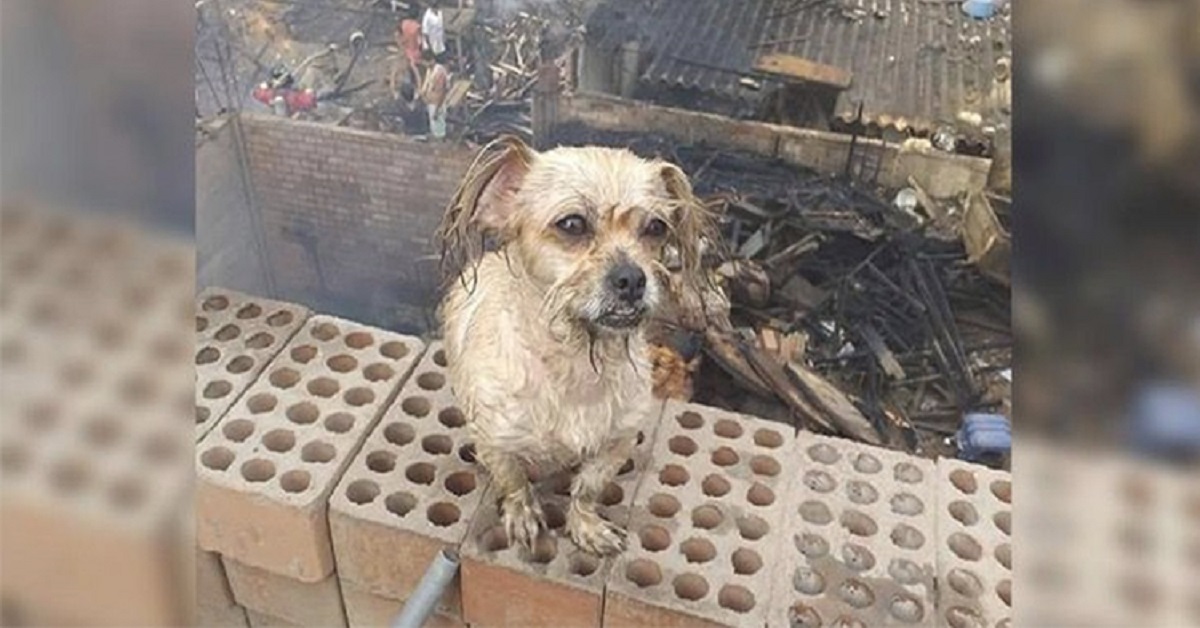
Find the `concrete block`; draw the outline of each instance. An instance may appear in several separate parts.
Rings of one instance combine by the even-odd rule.
[[[532,551],[510,544],[503,527],[497,493],[489,490],[472,525],[470,534],[463,546],[463,583],[464,619],[473,626],[600,626],[604,601],[604,585],[612,565],[612,558],[595,556],[578,548],[564,532],[565,514],[570,506],[570,473],[560,473],[537,483],[537,491],[545,512],[549,529],[538,538]],[[660,415],[655,415],[641,429],[638,445],[630,459],[601,496],[599,512],[605,519],[627,527],[634,496],[648,466]]]
[[[346,626],[346,621],[337,576],[331,575],[316,583],[307,583],[238,562],[224,557],[223,562],[234,597],[240,605],[251,611],[298,625],[327,626]]]
[[[330,498],[330,521],[339,577],[375,594],[393,599],[407,599],[436,554],[448,546],[457,547],[463,540],[488,483],[467,452],[466,418],[454,399],[447,380],[445,356],[439,343],[431,346],[380,423],[370,435]],[[458,580],[445,593],[440,609],[453,617],[461,614]]]
[[[237,605],[232,593],[219,555],[201,550],[197,548],[195,560],[196,574],[196,605],[198,609],[226,610]]]
[[[249,609],[245,609],[245,613],[251,628],[302,628],[308,626],[317,626],[317,624],[301,624],[288,621],[284,619],[272,616]]]
[[[653,449],[653,464],[635,496],[630,526],[631,547],[618,558],[607,580],[604,625],[616,626],[669,625],[765,625],[770,602],[771,564],[781,530],[785,481],[797,472],[792,460],[787,457],[792,428],[704,406],[667,402]]]
[[[769,625],[848,625],[881,626],[934,625],[936,594],[934,575],[937,563],[935,469],[930,461],[883,449],[804,432],[789,444],[791,458],[798,461],[801,469],[793,479],[787,496],[784,526],[788,534],[779,536],[772,602],[767,620]]]
[[[344,579],[341,583],[343,598],[350,628],[361,628],[389,626],[402,610],[405,602],[374,594]],[[466,626],[461,619],[436,612],[425,621],[424,628],[461,628]]]
[[[994,626],[1012,619],[1012,485],[1009,473],[944,457],[937,462],[937,569],[939,593],[937,622],[939,626],[980,625]]]
[[[245,608],[235,605],[224,609],[219,609],[208,607],[198,606],[194,621],[189,624],[202,628],[238,628],[250,626]]]
[[[196,411],[195,439],[199,440],[215,425],[305,321],[309,314],[308,309],[297,305],[260,298],[221,288],[208,288],[197,297],[195,321],[196,337],[195,367],[196,371],[195,401]]]
[[[220,427],[209,432],[196,448],[197,474],[197,538],[200,546],[242,563],[310,583],[324,581],[335,569],[328,528],[327,499],[344,471],[421,354],[424,345],[419,340],[323,315],[312,317],[222,420]]]

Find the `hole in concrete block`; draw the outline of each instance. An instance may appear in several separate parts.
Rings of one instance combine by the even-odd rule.
[[[1006,606],[1011,608],[1012,604],[1012,584],[1010,579],[1003,579],[996,587],[996,592],[998,596],[1005,605]]]
[[[718,474],[710,474],[702,481],[702,491],[706,496],[713,497],[719,497],[723,496],[729,492],[731,488],[730,482]]]
[[[890,501],[891,509],[893,513],[907,516],[915,516],[921,514],[924,510],[924,505],[921,499],[911,493],[906,492],[902,492],[893,496]]]
[[[51,484],[58,490],[64,493],[74,493],[80,490],[89,482],[91,473],[84,463],[78,460],[66,460],[55,463],[50,470],[50,476]]]
[[[631,459],[627,459],[626,461],[618,471],[618,476],[627,474],[631,472],[635,469],[635,462]]]
[[[202,316],[195,316],[195,332],[202,332],[207,328],[209,324],[209,320]]]
[[[924,473],[915,465],[909,462],[902,462],[895,465],[893,472],[894,479],[899,482],[910,484],[917,484],[922,482],[924,478]]]
[[[405,413],[418,418],[428,415],[432,408],[430,400],[424,397],[416,396],[406,398],[401,404],[401,408]]]
[[[742,538],[751,541],[761,539],[769,530],[769,524],[764,520],[754,515],[746,515],[737,518],[736,523]]]
[[[706,539],[694,537],[683,542],[680,546],[680,550],[688,562],[693,563],[703,563],[711,561],[716,555],[716,549],[714,545]]]
[[[218,330],[215,335],[216,340],[227,342],[237,338],[241,333],[241,329],[236,325],[231,323],[225,325]]]
[[[318,377],[308,382],[306,389],[310,394],[324,398],[330,398],[340,390],[340,386],[336,380],[326,377]]]
[[[417,504],[417,499],[411,493],[404,491],[399,491],[389,494],[385,500],[385,506],[388,511],[399,517],[405,517]]]
[[[718,602],[720,606],[734,611],[740,613],[746,613],[753,609],[756,603],[755,597],[752,592],[744,587],[738,585],[726,584],[720,590],[718,594]]]
[[[61,417],[61,409],[53,403],[48,401],[41,401],[33,404],[23,409],[25,425],[32,431],[39,432],[44,432],[53,428],[59,421]]]
[[[610,481],[601,492],[598,498],[598,502],[602,505],[607,506],[613,506],[621,503],[624,497],[624,493],[620,486]]]
[[[711,460],[715,465],[725,467],[731,466],[738,463],[739,457],[734,450],[725,446],[721,446],[712,453]]]
[[[364,505],[372,502],[376,499],[380,492],[380,488],[375,482],[368,480],[356,480],[349,485],[346,490],[347,499],[353,503],[359,505]]]
[[[1012,491],[1011,482],[1007,480],[995,480],[990,485],[990,489],[993,495],[1000,501],[1006,504],[1011,504]]]
[[[970,598],[976,598],[983,592],[983,585],[979,578],[971,571],[960,568],[953,568],[947,573],[946,580],[952,590],[963,596]]]
[[[270,451],[278,453],[284,453],[290,451],[295,445],[295,435],[291,430],[283,429],[274,429],[265,434],[261,439],[264,446]]]
[[[269,375],[268,380],[271,385],[277,388],[284,389],[289,389],[299,382],[300,378],[300,374],[297,370],[286,367],[276,369]]]
[[[12,442],[0,444],[0,470],[15,475],[24,471],[29,467],[31,457],[28,451],[21,444]]]
[[[442,435],[431,435],[425,437],[422,441],[422,447],[425,452],[434,455],[445,455],[450,453],[453,448],[453,442],[448,436]]]
[[[648,551],[653,552],[657,552],[665,550],[671,543],[671,538],[669,533],[665,528],[655,525],[646,525],[639,531],[639,537],[642,547]]]
[[[404,446],[411,442],[415,437],[415,431],[410,425],[400,422],[392,422],[384,430],[384,437],[386,441],[395,446]]]
[[[476,482],[475,475],[468,471],[460,471],[454,473],[447,477],[444,483],[446,489],[450,492],[457,496],[464,496],[472,492],[476,487]]]
[[[380,349],[380,353],[384,356],[394,360],[398,360],[409,354],[409,348],[405,343],[397,341],[389,341],[381,345]]]
[[[889,603],[889,613],[894,617],[905,623],[916,623],[921,621],[924,616],[924,607],[922,602],[910,594],[904,593],[898,593],[892,597]]]
[[[494,525],[482,533],[479,538],[480,547],[485,551],[490,552],[496,552],[509,548],[509,542],[503,525]]]
[[[419,484],[427,485],[432,484],[436,473],[435,466],[429,463],[421,462],[409,465],[406,469],[405,474],[406,478],[410,481]]]
[[[218,471],[223,471],[229,468],[235,457],[234,452],[227,448],[219,446],[210,448],[201,455],[201,464],[207,468]]]
[[[317,354],[317,349],[310,345],[302,345],[292,349],[289,354],[292,360],[301,364],[306,364],[314,358]]]
[[[731,559],[734,573],[740,575],[752,575],[758,572],[762,568],[763,564],[761,556],[754,550],[747,548],[740,548],[732,554]]]
[[[869,483],[857,480],[852,480],[846,484],[846,490],[847,498],[853,503],[861,505],[868,505],[873,503],[878,500],[878,491]]]
[[[843,563],[855,571],[863,571],[868,570],[874,567],[876,563],[876,559],[873,553],[867,548],[861,545],[854,543],[847,543],[842,546],[841,553]]]
[[[346,412],[338,412],[328,416],[324,421],[324,426],[326,430],[338,434],[345,433],[352,429],[356,421],[354,415]]]
[[[562,528],[566,522],[565,515],[561,507],[554,503],[546,503],[542,505],[545,518],[546,527],[552,530]]]
[[[756,445],[768,448],[777,448],[783,445],[784,439],[780,433],[772,429],[761,428],[756,431],[754,435],[754,441]]]
[[[360,350],[372,345],[374,343],[374,339],[372,335],[365,332],[357,331],[346,335],[344,341],[347,346],[353,349]]]
[[[224,380],[217,380],[208,384],[203,391],[204,398],[209,399],[216,399],[224,397],[232,391],[232,384]]]
[[[947,539],[947,544],[950,549],[955,555],[964,560],[975,562],[979,561],[982,556],[982,548],[978,542],[972,536],[959,532],[954,532]]]
[[[985,628],[988,624],[978,612],[970,608],[959,606],[954,606],[947,609],[944,616],[948,625],[952,628]]]
[[[315,325],[311,330],[311,336],[321,341],[329,341],[337,337],[340,333],[339,327],[331,323],[326,322]]]
[[[294,423],[303,425],[315,422],[319,417],[319,411],[316,405],[310,402],[300,402],[290,405],[285,413],[286,417]]]
[[[196,424],[200,424],[204,422],[209,418],[210,412],[208,408],[199,406],[195,406],[195,420]]]
[[[369,453],[365,460],[367,468],[373,472],[382,473],[389,473],[395,468],[396,456],[390,452],[380,450]]]
[[[84,436],[89,443],[101,449],[110,447],[119,440],[122,434],[122,429],[118,423],[109,417],[101,417],[91,421],[84,426]]]
[[[1007,511],[1003,511],[995,514],[993,518],[994,525],[1006,535],[1011,535],[1011,513]]]
[[[874,591],[864,582],[855,578],[847,578],[838,588],[838,596],[844,601],[852,607],[860,609],[868,607],[874,603],[875,597]]]
[[[668,442],[668,448],[674,454],[686,457],[694,454],[698,448],[695,442],[690,438],[683,436],[674,436]]]
[[[248,356],[243,355],[234,358],[226,365],[226,371],[232,374],[241,374],[247,372],[253,367],[255,362],[254,359]]]
[[[820,470],[808,470],[804,476],[804,482],[807,487],[812,490],[819,493],[829,493],[836,489],[837,485],[837,481],[828,473]]]
[[[625,575],[626,578],[641,588],[645,588],[659,584],[662,580],[662,575],[659,567],[655,562],[645,559],[636,559],[627,564]]]
[[[461,411],[455,407],[450,407],[439,412],[438,418],[440,423],[444,426],[451,429],[456,429],[464,426],[466,422],[465,417]]]
[[[781,467],[778,461],[772,457],[763,455],[756,455],[751,458],[750,465],[752,472],[758,475],[773,477],[778,475],[781,471]]]
[[[737,438],[741,436],[743,432],[741,425],[734,421],[729,419],[720,419],[713,425],[713,430],[716,435],[725,438]]]
[[[196,365],[203,365],[213,363],[220,359],[221,352],[216,347],[205,347],[196,353],[194,361]]]
[[[275,341],[274,336],[266,332],[257,332],[247,339],[245,344],[248,348],[255,349],[264,349],[272,345]]]
[[[165,463],[179,460],[182,448],[181,443],[176,432],[166,433],[159,432],[153,435],[144,441],[142,449],[145,458],[153,463]]]
[[[254,414],[260,414],[270,412],[277,406],[277,399],[273,394],[267,393],[258,393],[248,398],[246,404],[247,409]]]
[[[457,522],[460,517],[460,511],[457,506],[448,502],[438,502],[429,507],[427,511],[427,517],[430,522],[436,526],[443,527],[447,527]]]
[[[527,550],[523,550],[524,557],[527,562],[539,564],[548,564],[557,556],[557,541],[554,536],[542,533],[534,541],[531,548]]]
[[[824,503],[816,500],[808,500],[799,505],[798,512],[802,519],[806,522],[815,525],[827,525],[833,521],[833,514],[829,507]]]
[[[120,510],[130,511],[144,503],[146,496],[146,491],[141,481],[133,478],[124,478],[113,484],[108,491],[108,499],[113,506]]]
[[[686,484],[689,480],[690,476],[686,469],[679,465],[671,464],[667,464],[661,470],[658,477],[660,483],[667,486],[676,487]]]
[[[860,512],[852,510],[847,510],[841,515],[840,520],[841,525],[851,533],[857,536],[869,537],[877,533],[878,527],[874,519]]]
[[[333,371],[341,373],[345,373],[356,369],[358,364],[357,360],[352,356],[344,354],[340,354],[329,358],[325,364]]]
[[[965,526],[973,526],[978,522],[979,518],[978,512],[972,504],[963,500],[957,500],[950,503],[947,508],[950,515],[957,521]]]
[[[463,461],[469,463],[474,463],[476,459],[475,447],[473,443],[467,443],[459,448],[459,458]]]
[[[953,486],[963,493],[969,495],[974,494],[977,490],[977,483],[973,473],[964,469],[958,469],[953,471],[949,475],[949,479]]]
[[[712,505],[703,505],[693,509],[692,514],[692,522],[695,527],[702,529],[714,529],[722,523],[724,516],[720,509]]]
[[[385,381],[391,378],[395,375],[395,371],[388,365],[381,363],[374,363],[364,368],[363,373],[364,377],[370,382],[374,382]]]
[[[855,470],[864,474],[874,474],[879,473],[882,469],[882,463],[874,455],[859,452],[854,458],[852,465]]]
[[[808,447],[807,452],[808,457],[816,462],[829,465],[834,464],[840,460],[841,455],[832,445],[821,443]]]
[[[222,428],[222,432],[227,439],[231,441],[240,443],[247,439],[254,431],[255,427],[254,423],[245,419],[238,419],[226,422]]]
[[[914,527],[907,524],[900,523],[896,525],[893,529],[890,536],[892,543],[901,548],[915,550],[923,546],[925,542],[924,534]]]
[[[264,459],[252,459],[242,464],[241,469],[242,477],[247,481],[256,483],[270,480],[275,474],[275,466],[271,461]]]
[[[375,398],[375,393],[370,389],[363,387],[355,387],[346,391],[343,396],[343,400],[352,407],[360,407],[373,402]]]
[[[1012,570],[1012,562],[1011,547],[1009,543],[1005,543],[1000,545],[995,549],[994,554],[997,561],[1007,569]]]
[[[680,502],[673,496],[662,493],[658,493],[651,497],[648,502],[648,508],[653,515],[660,518],[669,518],[673,516],[680,510],[681,506]]]
[[[581,577],[586,577],[592,575],[599,568],[600,560],[593,555],[582,552],[577,552],[572,557],[570,563],[570,572]]]
[[[916,585],[921,583],[924,579],[924,571],[921,567],[911,560],[900,558],[895,558],[890,561],[888,568],[888,575],[902,585]]]
[[[805,564],[795,569],[792,576],[792,580],[793,588],[798,592],[809,595],[818,595],[825,591],[826,581],[823,575]]]
[[[704,423],[703,417],[698,413],[691,411],[687,411],[678,415],[676,418],[678,424],[685,429],[698,429],[702,427]]]
[[[445,384],[445,377],[442,373],[428,372],[420,375],[417,379],[417,383],[419,387],[425,390],[434,391],[441,389]]]
[[[747,492],[747,501],[753,505],[763,507],[768,506],[775,501],[775,495],[771,489],[765,485],[755,482]]]
[[[221,311],[225,309],[229,306],[229,298],[218,295],[207,298],[202,304],[202,309],[205,311]]]
[[[286,325],[292,322],[294,317],[289,311],[281,310],[270,315],[266,320],[267,324],[273,327],[278,327]]]
[[[311,441],[304,446],[301,450],[301,457],[302,461],[312,463],[327,463],[334,459],[336,455],[336,448],[331,444],[321,441]]]
[[[445,351],[441,349],[437,349],[439,350],[435,351],[432,358],[434,363],[443,368],[448,366]]]
[[[300,493],[306,490],[310,486],[311,477],[308,472],[301,470],[291,470],[284,473],[280,478],[280,486],[285,492],[292,493]]]
[[[703,577],[696,574],[689,573],[676,576],[673,581],[673,585],[676,596],[682,599],[692,601],[700,600],[707,595],[709,588],[708,582]]]
[[[825,625],[823,620],[819,613],[812,607],[801,602],[797,602],[788,608],[787,617],[788,624],[790,628],[820,628]]]

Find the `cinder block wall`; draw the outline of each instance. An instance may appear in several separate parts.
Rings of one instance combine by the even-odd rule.
[[[421,143],[401,136],[368,132],[266,116],[241,114],[252,190],[262,229],[265,252],[279,298],[307,303],[322,311],[331,311],[377,325],[409,332],[421,331],[421,309],[435,303],[436,267],[432,238],[446,204],[474,157],[475,151],[463,145]]]

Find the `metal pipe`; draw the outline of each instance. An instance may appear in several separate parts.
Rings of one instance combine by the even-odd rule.
[[[399,614],[391,623],[392,628],[420,628],[431,614],[446,588],[457,573],[460,561],[457,549],[447,547],[437,554],[427,569],[418,585]]]

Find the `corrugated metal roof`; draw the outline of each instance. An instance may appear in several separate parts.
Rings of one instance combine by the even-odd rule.
[[[635,38],[652,60],[640,80],[750,100],[761,98],[763,93],[739,85],[740,78],[751,74],[756,59],[764,53],[783,53],[850,70],[853,74],[852,85],[839,96],[835,114],[846,121],[854,119],[859,101],[863,103],[864,120],[886,126],[930,130],[940,123],[953,122],[960,111],[978,112],[987,123],[1007,118],[1008,85],[995,82],[997,60],[1011,57],[1011,21],[1007,12],[988,20],[974,20],[964,14],[955,0],[605,0],[591,16],[588,33],[610,49]],[[771,85],[771,77],[754,75]]]

